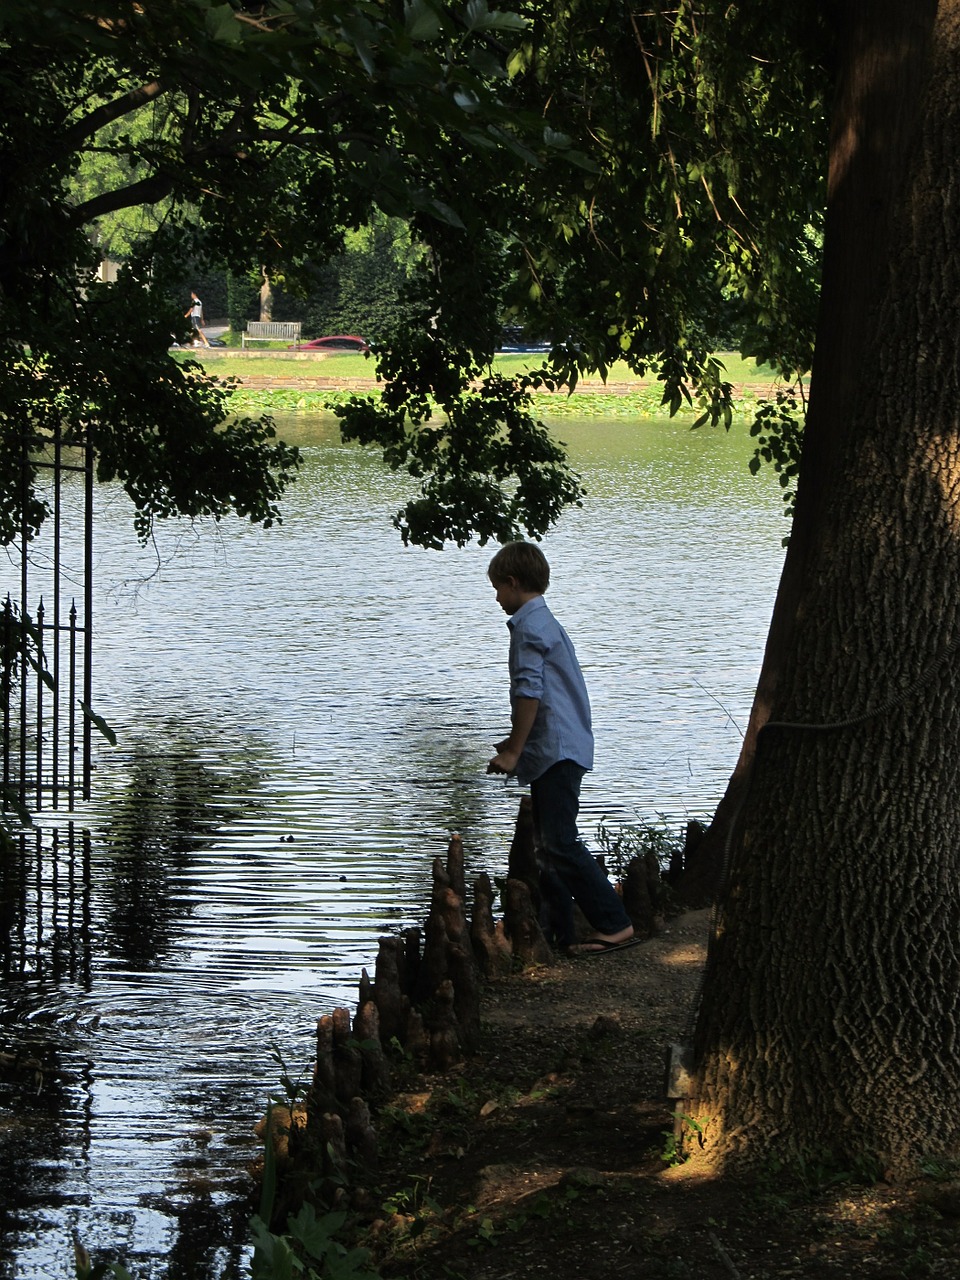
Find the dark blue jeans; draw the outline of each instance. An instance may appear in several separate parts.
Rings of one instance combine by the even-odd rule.
[[[552,766],[531,784],[532,811],[542,894],[541,923],[549,939],[562,948],[576,941],[573,902],[578,905],[592,928],[599,934],[613,935],[631,927],[631,922],[615,889],[579,837],[577,822],[581,781],[586,770],[571,760],[563,760]]]

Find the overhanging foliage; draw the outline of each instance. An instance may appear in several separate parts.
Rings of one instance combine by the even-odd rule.
[[[0,390],[0,430],[42,432],[43,415],[61,414],[80,431],[95,422],[101,475],[120,477],[137,503],[141,537],[158,515],[239,513],[269,523],[297,462],[264,421],[222,425],[224,397],[197,369],[181,369],[165,356],[170,329],[156,289],[187,255],[244,270],[253,260],[291,285],[339,249],[345,228],[364,224],[373,208],[408,219],[425,255],[405,306],[415,321],[381,337],[382,405],[348,408],[343,429],[381,448],[423,484],[397,522],[407,538],[435,546],[450,538],[540,535],[578,493],[577,483],[525,405],[525,384],[484,383],[501,322],[513,316],[554,344],[541,378],[561,387],[623,358],[639,375],[655,369],[671,412],[701,388],[710,421],[728,420],[728,387],[708,356],[721,329],[736,327],[744,350],[794,375],[809,367],[822,193],[825,48],[813,5],[760,19],[712,0],[638,12],[622,0],[553,4],[515,0],[508,8],[414,0],[396,11],[359,0],[154,3],[9,0],[0,16],[0,154],[7,182],[0,196],[0,341],[10,373]],[[150,214],[120,283],[100,286],[92,278],[98,222],[143,208]],[[21,524],[21,496],[7,486],[4,537]]]

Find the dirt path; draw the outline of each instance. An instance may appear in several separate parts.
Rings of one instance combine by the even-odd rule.
[[[384,1155],[375,1200],[396,1212],[376,1220],[365,1243],[372,1244],[382,1277],[406,1280],[620,1280],[769,1280],[790,1277],[960,1277],[960,1183],[932,1182],[907,1189],[818,1182],[815,1170],[803,1185],[768,1174],[745,1185],[670,1167],[664,1158],[673,1124],[663,1090],[665,1050],[687,1027],[702,969],[711,914],[703,910],[676,918],[655,938],[627,951],[560,962],[487,986],[483,1004],[483,1045],[478,1056],[457,1072],[418,1081],[378,1118]]]

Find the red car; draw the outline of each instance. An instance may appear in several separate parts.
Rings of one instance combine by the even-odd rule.
[[[352,351],[366,353],[370,350],[369,344],[362,337],[355,335],[332,335],[317,338],[289,346],[288,350],[307,350]]]

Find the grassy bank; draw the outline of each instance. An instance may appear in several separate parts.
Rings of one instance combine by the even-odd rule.
[[[374,392],[377,385],[375,360],[356,353],[326,354],[282,351],[250,353],[221,349],[207,350],[181,352],[179,359],[195,358],[212,374],[240,379],[243,384],[234,395],[233,404],[238,411],[321,411],[353,395]],[[605,382],[598,377],[585,378],[574,395],[542,393],[535,396],[540,412],[550,416],[655,416],[663,413],[661,389],[655,378],[641,380],[623,363],[613,365]],[[777,381],[773,370],[732,353],[721,353],[727,378],[737,389],[737,404],[747,412],[760,396],[773,391]],[[505,353],[495,357],[494,370],[510,376],[538,367],[538,358],[533,354]],[[686,410],[695,413],[695,405]]]
[[[233,348],[181,349],[175,353],[178,359],[195,359],[215,372],[229,371],[230,375],[242,377],[283,376],[365,379],[375,382],[375,359],[353,352],[330,353],[265,349],[257,351],[243,351]],[[776,374],[769,366],[759,365],[752,359],[744,359],[735,352],[718,353],[729,381],[736,385],[742,384],[773,383]],[[498,353],[492,365],[495,371],[512,374],[539,367],[541,361],[535,353]],[[624,362],[618,362],[610,368],[608,379],[610,383],[638,382],[638,378]],[[598,382],[600,378],[589,378],[588,383]]]

